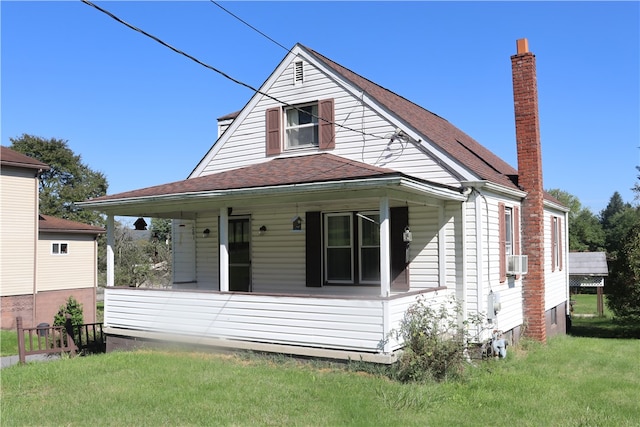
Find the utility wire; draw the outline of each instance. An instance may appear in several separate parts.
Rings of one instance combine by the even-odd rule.
[[[291,54],[291,50],[287,48],[266,34],[250,24],[230,11],[225,8],[217,2],[213,0],[209,1],[224,11],[250,28],[269,40],[282,48]]]
[[[259,90],[248,84],[234,78],[220,70],[199,60],[193,56],[186,53],[174,47],[155,36],[123,20],[112,13],[100,7],[88,0],[80,0],[84,3],[107,15],[113,19],[129,28],[146,36],[175,52],[195,62],[200,65],[217,73],[237,84],[247,88],[254,92],[286,106],[287,108],[291,108],[304,113],[324,122],[340,127],[346,130],[380,139],[387,139],[377,135],[371,134],[336,123],[320,117],[309,114],[308,112],[286,102],[280,100],[266,93]]]

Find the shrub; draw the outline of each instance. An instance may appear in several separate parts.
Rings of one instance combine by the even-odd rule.
[[[66,304],[61,305],[57,313],[54,318],[54,326],[66,326],[66,320],[68,314],[70,316],[72,325],[75,326],[81,325],[84,323],[83,316],[83,311],[82,304],[77,301],[72,295],[67,300]]]
[[[407,310],[398,330],[392,332],[393,337],[404,342],[405,346],[402,353],[394,366],[393,374],[396,379],[403,382],[424,382],[430,380],[441,381],[458,377],[463,371],[467,359],[466,350],[469,339],[469,323],[480,325],[480,319],[474,318],[468,321],[460,322],[462,311],[461,305],[452,298],[437,308],[433,308],[423,297],[418,297],[417,301]]]

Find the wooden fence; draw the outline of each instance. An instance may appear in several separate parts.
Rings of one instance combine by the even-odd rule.
[[[29,328],[24,328],[22,318],[17,316],[16,321],[18,340],[19,359],[20,363],[25,363],[27,355],[69,353],[72,357],[79,352],[96,353],[104,352],[106,348],[106,341],[103,332],[103,323],[93,323],[73,326],[68,318],[65,326],[51,326],[42,324],[38,326]]]
[[[73,356],[77,351],[77,346],[65,327],[59,326],[44,326],[44,325],[28,328],[23,328],[23,322],[21,317],[17,317],[16,321],[18,340],[19,362],[26,363],[26,356],[38,354],[53,354],[66,352]]]

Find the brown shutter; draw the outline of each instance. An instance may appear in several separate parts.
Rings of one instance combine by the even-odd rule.
[[[322,286],[322,241],[321,212],[306,212],[305,221],[306,253],[305,251],[306,267],[306,287],[318,287]]]
[[[278,155],[281,151],[281,120],[280,116],[281,108],[277,107],[266,110],[266,156]]]
[[[505,211],[505,206],[502,202],[498,204],[499,226],[499,273],[500,277],[499,282],[506,282],[506,234]]]
[[[562,231],[561,219],[562,218],[558,217],[557,222],[557,227],[558,233],[557,237],[558,243],[559,265],[559,270],[563,270],[563,250],[562,243],[564,235]]]
[[[556,234],[557,230],[554,226],[554,217],[553,215],[550,217],[551,221],[551,258],[552,272],[554,272],[556,268],[556,259],[555,255],[556,241]]]
[[[319,101],[319,150],[330,150],[335,148],[335,138],[334,115],[334,99],[327,99]]]
[[[393,290],[404,291],[410,289],[409,270],[409,263],[406,262],[406,244],[403,240],[403,235],[405,227],[409,224],[408,207],[396,207],[390,209],[390,223],[391,279],[391,287]]]
[[[514,206],[513,213],[513,221],[514,227],[513,231],[514,237],[514,255],[521,255],[520,231],[520,210],[518,206]],[[516,275],[516,279],[520,279],[520,275]]]

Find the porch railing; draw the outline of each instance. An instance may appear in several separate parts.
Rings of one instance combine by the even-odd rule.
[[[38,354],[56,354],[65,352],[73,356],[77,351],[77,347],[73,339],[65,327],[44,325],[28,328],[23,328],[23,321],[21,317],[16,317],[16,323],[18,338],[19,363],[26,363],[26,356]]]

